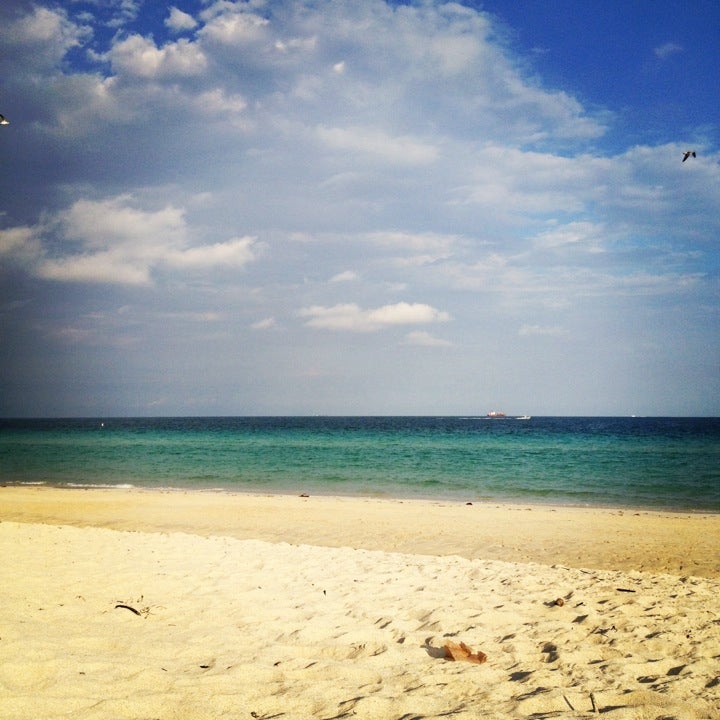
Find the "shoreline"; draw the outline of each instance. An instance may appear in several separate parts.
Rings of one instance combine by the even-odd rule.
[[[521,497],[511,495],[501,496],[474,496],[470,493],[434,494],[425,495],[420,492],[405,495],[378,491],[358,492],[349,491],[345,493],[328,492],[315,488],[308,488],[309,492],[298,490],[297,483],[283,487],[245,489],[232,486],[164,485],[147,485],[132,483],[86,483],[40,481],[0,481],[0,488],[41,488],[65,490],[101,491],[115,490],[145,492],[214,494],[259,496],[296,497],[308,496],[355,500],[372,500],[394,502],[415,502],[512,506],[526,506],[561,509],[566,508],[631,512],[653,512],[697,515],[720,515],[720,509],[681,505],[639,504],[596,503],[565,501],[561,499],[544,500],[535,496]]]
[[[131,488],[68,488],[8,485],[0,488],[0,520],[145,532],[183,532],[205,537],[216,536],[331,547],[349,547],[360,549],[515,562],[525,562],[581,568],[659,573],[720,578],[720,513],[513,503],[317,495],[307,496],[202,490]]]

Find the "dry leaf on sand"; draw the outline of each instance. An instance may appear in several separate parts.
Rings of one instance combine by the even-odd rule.
[[[449,642],[444,645],[445,658],[456,661],[465,661],[479,664],[484,663],[487,659],[487,655],[480,651],[475,652],[463,642],[458,644]]]

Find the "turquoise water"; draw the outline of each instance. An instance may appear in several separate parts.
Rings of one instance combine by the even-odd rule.
[[[129,485],[133,486],[411,498],[415,497],[477,501],[516,501],[720,511],[720,418],[548,418],[519,419],[386,417],[304,418],[152,418],[49,420],[0,420],[0,478],[5,485],[37,483],[83,487]]]

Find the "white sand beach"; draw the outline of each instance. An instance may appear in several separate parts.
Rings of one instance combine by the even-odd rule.
[[[310,718],[608,718],[612,720],[720,718],[720,519],[719,515],[341,498],[238,495],[127,490],[78,490],[0,487],[0,699],[0,719],[150,720],[236,718],[299,720]],[[481,664],[446,659],[444,645],[463,642],[488,658]]]

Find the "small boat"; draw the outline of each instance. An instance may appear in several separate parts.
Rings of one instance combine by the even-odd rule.
[[[527,415],[522,415],[524,416],[519,416],[515,419],[520,420],[530,420],[531,418],[531,416]]]

